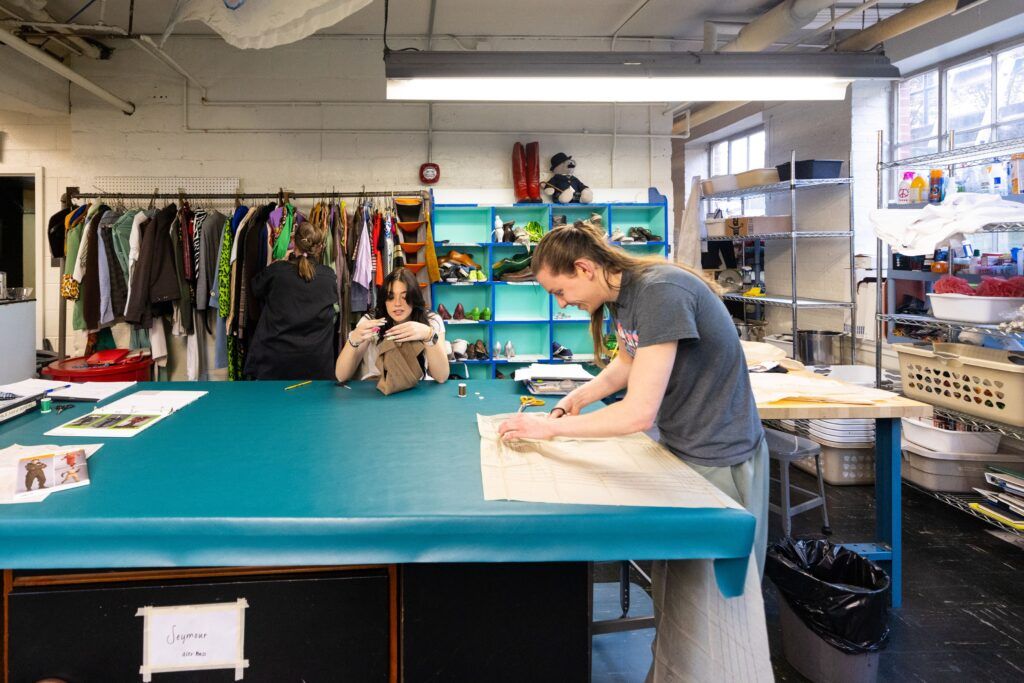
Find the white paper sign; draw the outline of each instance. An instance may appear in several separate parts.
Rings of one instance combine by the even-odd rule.
[[[235,669],[235,681],[243,679],[243,670],[249,665],[244,656],[244,631],[246,599],[239,599],[235,602],[159,607],[148,606],[139,608],[136,615],[144,618],[143,633],[143,661],[140,670],[144,682],[151,682],[153,673],[180,671],[222,669]]]

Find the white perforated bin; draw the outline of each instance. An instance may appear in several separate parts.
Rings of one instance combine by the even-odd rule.
[[[862,485],[875,483],[875,463],[874,446],[859,448],[838,448],[822,444],[820,457],[822,466],[823,480],[832,485]],[[793,462],[796,467],[810,474],[815,475],[815,466],[813,457]]]
[[[911,398],[1011,425],[1024,427],[1024,353],[985,348],[965,344],[935,343],[932,347],[904,344],[896,344],[904,393]]]

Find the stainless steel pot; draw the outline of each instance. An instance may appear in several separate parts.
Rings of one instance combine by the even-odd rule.
[[[846,365],[851,363],[850,343],[849,336],[841,332],[810,330],[797,330],[797,342],[798,360],[808,365]]]

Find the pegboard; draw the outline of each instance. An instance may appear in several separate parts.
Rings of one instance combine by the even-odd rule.
[[[95,178],[94,191],[112,195],[123,194],[152,194],[156,189],[160,193],[174,194],[182,190],[188,195],[217,194],[232,194],[238,192],[240,187],[240,179],[236,177],[180,177],[114,176],[100,176]],[[210,205],[215,203],[232,204],[232,200],[203,200],[202,205]]]

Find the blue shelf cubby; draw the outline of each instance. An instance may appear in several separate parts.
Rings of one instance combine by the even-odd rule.
[[[439,259],[452,249],[472,256],[488,276],[488,281],[460,284],[434,283],[431,288],[433,306],[442,303],[452,313],[459,302],[468,313],[474,307],[491,309],[492,321],[460,324],[449,320],[445,330],[448,340],[464,339],[470,344],[483,339],[491,355],[497,342],[503,347],[510,339],[517,353],[511,360],[501,356],[487,360],[452,364],[453,374],[475,378],[493,378],[497,372],[510,378],[517,367],[534,362],[563,362],[551,356],[552,341],[574,350],[574,361],[587,363],[593,360],[593,346],[590,338],[589,314],[570,306],[561,311],[554,299],[537,283],[509,283],[492,280],[491,266],[498,261],[524,252],[523,246],[494,242],[492,231],[496,216],[521,226],[533,219],[550,231],[555,216],[565,215],[567,224],[599,215],[609,237],[617,227],[627,234],[630,227],[641,226],[660,237],[657,241],[619,245],[630,253],[645,256],[669,254],[667,202],[653,200],[647,203],[543,204],[528,204],[485,206],[463,205],[433,205],[432,221],[435,245]]]

